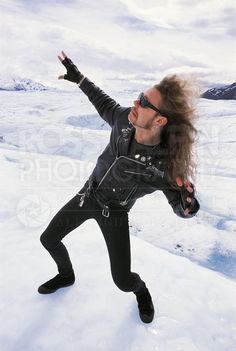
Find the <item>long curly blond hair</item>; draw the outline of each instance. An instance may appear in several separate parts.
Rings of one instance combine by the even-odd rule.
[[[197,117],[195,105],[196,98],[200,97],[198,86],[195,80],[190,77],[186,78],[186,77],[174,74],[167,76],[154,86],[161,94],[162,99],[159,108],[164,116],[167,116],[168,120],[167,124],[162,127],[161,136],[161,140],[167,147],[167,175],[171,183],[176,186],[176,177],[180,177],[183,181],[187,180],[194,181],[195,178],[196,164],[193,158],[193,144],[196,138],[198,132],[193,124],[196,117]]]

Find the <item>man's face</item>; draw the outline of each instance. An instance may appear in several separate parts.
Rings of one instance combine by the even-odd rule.
[[[154,128],[158,125],[163,125],[163,118],[159,115],[156,114],[158,113],[151,108],[149,107],[142,107],[140,104],[138,99],[133,101],[134,105],[131,109],[130,114],[129,112],[128,118],[132,125],[137,129],[137,128],[149,130]],[[155,88],[153,87],[145,91],[144,94],[145,98],[154,106],[157,108],[159,108],[161,100],[161,95],[159,91]]]

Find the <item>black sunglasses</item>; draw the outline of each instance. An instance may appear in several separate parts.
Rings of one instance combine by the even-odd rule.
[[[141,107],[146,108],[144,107],[148,107],[152,109],[161,115],[162,115],[162,112],[148,101],[146,97],[145,97],[143,92],[139,94],[138,99],[140,103]]]

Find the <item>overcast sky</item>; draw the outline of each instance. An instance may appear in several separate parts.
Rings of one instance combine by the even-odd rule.
[[[209,86],[220,83],[225,84],[234,82],[236,75],[236,47],[235,43],[236,33],[236,5],[235,0],[191,0],[102,0],[98,1],[90,0],[42,0],[38,1],[24,0],[1,0],[0,5],[1,50],[0,65],[0,75],[17,75],[33,79],[39,82],[60,88],[68,87],[68,82],[57,81],[57,75],[65,73],[64,68],[57,59],[58,54],[62,49],[73,59],[83,73],[100,84],[113,88],[122,86],[127,89],[135,84],[154,82],[171,73],[190,73],[196,75],[204,84]]]

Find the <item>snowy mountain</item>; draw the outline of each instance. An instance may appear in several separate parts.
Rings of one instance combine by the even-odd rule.
[[[12,77],[0,77],[0,90],[11,91],[37,91],[48,90],[52,88],[50,88],[40,83],[36,82],[31,79],[18,77],[19,76],[16,76]]]
[[[234,84],[228,85],[224,85],[226,86],[216,88],[212,88],[203,93],[201,97],[203,98],[217,100],[221,100],[219,99],[226,100],[236,100],[236,82],[232,83]]]

